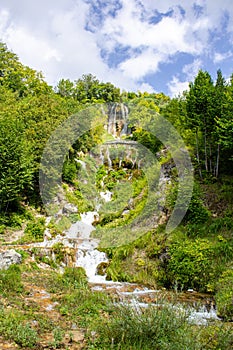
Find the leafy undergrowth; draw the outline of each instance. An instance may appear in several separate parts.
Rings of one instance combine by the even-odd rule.
[[[206,292],[216,296],[219,315],[227,320],[233,320],[232,300],[233,296],[232,283],[233,241],[232,233],[233,228],[232,217],[232,182],[228,179],[222,179],[218,184],[214,183],[201,186],[195,183],[193,195],[188,211],[181,225],[170,234],[166,234],[165,225],[161,225],[157,228],[140,237],[133,242],[117,247],[111,247],[103,250],[108,254],[110,262],[107,268],[107,278],[111,279],[145,284],[155,287],[163,287],[173,290],[186,290],[190,288],[200,292]],[[176,185],[169,187],[170,196],[166,203],[168,211],[172,210],[175,201]],[[217,190],[214,194],[210,194],[211,190]],[[125,230],[125,236],[129,232]],[[223,203],[221,208],[221,200]]]
[[[161,350],[165,349],[174,350],[181,350],[185,349],[189,350],[210,349],[231,349],[233,338],[230,327],[222,327],[219,323],[206,328],[197,326],[193,327],[187,321],[187,314],[183,313],[175,313],[173,309],[168,305],[164,304],[163,307],[150,307],[144,310],[139,308],[135,310],[124,305],[116,307],[110,317],[99,324],[99,336],[96,341],[96,346],[98,343],[98,349],[113,349],[129,349],[148,350],[153,349]]]
[[[83,349],[161,349],[187,349],[192,350],[207,349],[219,349],[230,350],[233,340],[230,325],[218,322],[212,323],[207,327],[201,326],[195,326],[188,323],[186,313],[178,313],[168,305],[164,299],[158,300],[158,307],[145,309],[138,308],[134,309],[128,306],[114,303],[118,297],[109,295],[104,292],[92,291],[87,282],[84,270],[80,268],[65,268],[63,275],[50,268],[42,270],[26,258],[21,266],[13,266],[8,270],[0,273],[0,279],[1,295],[0,300],[0,344],[4,347],[41,350],[45,349],[49,350],[58,349],[68,350]]]

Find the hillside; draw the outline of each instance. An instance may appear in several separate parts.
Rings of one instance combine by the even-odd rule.
[[[21,64],[17,56],[0,43],[0,237],[1,241],[0,264],[0,349],[191,349],[231,349],[233,342],[233,287],[233,202],[232,143],[233,121],[233,74],[230,82],[226,82],[219,69],[215,82],[208,72],[200,71],[188,90],[181,96],[172,99],[162,93],[122,92],[110,82],[101,82],[91,74],[85,75],[73,82],[63,79],[54,88],[48,85],[41,74]],[[183,313],[170,307],[181,303],[186,311],[187,306],[209,308],[216,318],[204,323],[190,323],[190,309]],[[146,294],[135,308],[127,300],[126,295],[139,295]],[[95,280],[96,268],[99,282]],[[87,272],[94,260],[91,272]],[[151,297],[156,290],[159,295]]]

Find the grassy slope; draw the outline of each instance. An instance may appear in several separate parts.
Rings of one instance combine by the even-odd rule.
[[[198,192],[198,200],[194,192],[192,208],[183,224],[169,235],[166,234],[163,225],[138,239],[133,243],[117,248],[110,248],[106,250],[110,258],[110,264],[107,270],[108,278],[116,280],[124,280],[132,282],[137,282],[160,287],[164,286],[170,289],[186,290],[192,288],[198,291],[207,292],[215,294],[219,312],[225,319],[233,319],[233,309],[231,301],[233,296],[232,286],[233,282],[233,243],[232,232],[233,228],[232,215],[233,209],[232,178],[228,177],[216,183],[208,184],[202,184]]]

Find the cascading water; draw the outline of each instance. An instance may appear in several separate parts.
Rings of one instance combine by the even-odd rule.
[[[96,274],[97,266],[102,262],[107,262],[108,260],[105,253],[101,252],[96,249],[98,246],[98,240],[89,237],[91,233],[95,229],[92,223],[98,218],[98,214],[97,210],[92,212],[88,212],[81,214],[81,220],[71,225],[70,229],[67,232],[67,237],[77,240],[77,247],[78,245],[76,260],[76,266],[84,268],[86,272],[89,282],[96,283],[101,283],[105,282],[105,276],[101,276]]]
[[[108,118],[108,127],[107,129],[109,134],[111,134],[115,137],[119,137],[123,135],[127,135],[128,131],[127,118],[128,120],[128,107],[122,103],[114,103],[110,108]]]
[[[122,118],[124,122],[123,123],[123,127],[121,131],[120,136],[125,135],[127,135],[128,131],[128,125],[127,121],[128,117],[128,107],[125,105],[121,104]]]
[[[108,133],[114,135],[112,136],[116,136],[116,108],[115,104],[113,104],[110,109],[108,121]]]
[[[108,166],[111,170],[112,166],[112,161],[110,155],[109,148],[107,145],[106,151],[106,155],[108,163]]]

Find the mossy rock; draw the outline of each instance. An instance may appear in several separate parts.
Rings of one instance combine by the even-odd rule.
[[[106,274],[106,270],[109,265],[109,263],[107,262],[101,262],[97,267],[97,274],[103,276]]]

